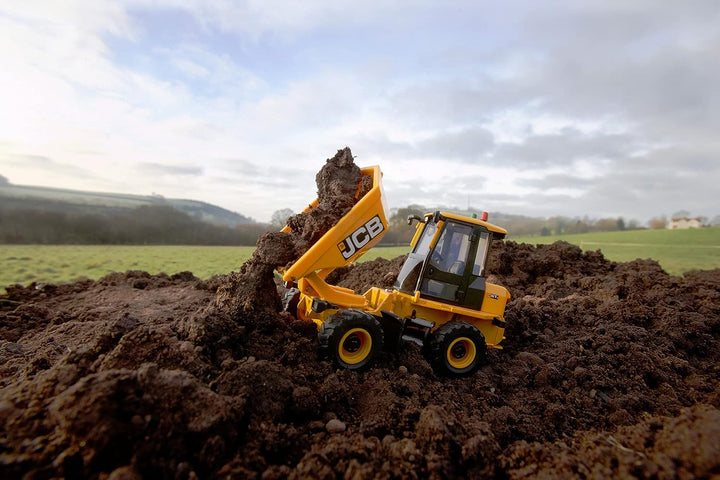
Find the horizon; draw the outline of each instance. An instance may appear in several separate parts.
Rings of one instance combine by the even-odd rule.
[[[695,0],[658,8],[655,2],[554,1],[541,5],[521,0],[499,6],[489,2],[460,1],[451,6],[432,2],[287,2],[272,0],[264,3],[207,1],[81,0],[65,6],[32,0],[0,6],[0,50],[4,63],[0,83],[0,171],[13,185],[197,199],[263,222],[285,207],[299,212],[316,195],[315,174],[337,150],[349,145],[359,166],[380,165],[390,207],[432,203],[457,208],[472,204],[484,210],[536,218],[565,217],[624,218],[642,223],[683,210],[709,219],[719,215],[720,132],[720,3]]]

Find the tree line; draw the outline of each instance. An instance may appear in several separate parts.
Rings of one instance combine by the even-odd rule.
[[[109,209],[95,213],[79,213],[61,209],[11,208],[0,207],[0,243],[11,244],[132,244],[195,245],[255,245],[259,236],[268,229],[267,225],[259,224],[242,224],[232,228],[213,225],[194,218],[170,206],[162,205],[144,205],[131,209]]]
[[[544,236],[607,231],[613,231],[634,230],[644,228],[635,220],[626,221],[623,217],[611,218],[591,219],[587,217],[581,218],[574,218],[562,216],[556,216],[548,218],[540,218],[498,213],[490,213],[489,222],[500,226],[508,231],[511,236]],[[415,232],[415,228],[407,226],[407,217],[413,215],[422,216],[439,208],[431,209],[418,205],[410,205],[410,206],[393,210],[388,221],[388,230],[379,245],[400,245],[409,244]],[[474,212],[480,215],[481,211],[472,209],[464,210],[440,208],[439,210],[452,212],[469,216]],[[651,228],[665,228],[664,221],[651,222]]]
[[[645,226],[633,219],[627,220],[622,217],[591,219],[587,216],[581,217],[554,216],[547,218],[532,217],[490,212],[488,221],[505,229],[509,232],[508,238],[524,236],[544,236],[646,229],[666,229],[668,220],[666,216],[660,216],[650,219]],[[409,216],[423,216],[427,213],[439,210],[470,216],[474,213],[480,214],[482,210],[470,208],[465,210],[450,208],[431,208],[414,204],[406,207],[392,209],[388,221],[388,229],[379,244],[381,246],[409,245],[416,230],[414,226],[409,226],[407,220]],[[277,230],[283,227],[288,217],[294,214],[289,208],[275,211],[270,224],[272,230]],[[675,212],[672,217],[689,216],[688,211]],[[720,215],[708,223],[712,225],[720,225]]]

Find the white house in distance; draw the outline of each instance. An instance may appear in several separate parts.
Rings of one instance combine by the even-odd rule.
[[[680,229],[699,228],[703,228],[702,219],[699,217],[694,218],[685,217],[673,218],[670,220],[667,229]]]

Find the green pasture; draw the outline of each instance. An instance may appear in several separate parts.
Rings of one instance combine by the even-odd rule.
[[[254,247],[176,246],[68,246],[20,245],[0,245],[0,288],[11,284],[50,283],[63,283],[83,279],[97,279],[109,273],[140,269],[155,274],[162,272],[172,274],[189,270],[202,279],[236,270],[252,255]],[[702,229],[680,230],[648,230],[594,233],[560,236],[508,237],[509,240],[534,244],[544,244],[562,240],[578,245],[585,250],[600,250],[607,258],[619,262],[648,258],[656,259],[669,274],[678,275],[690,270],[720,268],[720,227]],[[408,247],[377,247],[364,256],[361,261],[373,260],[378,257],[390,259],[408,252]]]
[[[556,236],[508,237],[508,239],[519,243],[548,244],[560,240],[580,246],[583,250],[590,251],[600,250],[606,258],[619,262],[650,258],[658,261],[665,271],[672,275],[678,275],[691,270],[720,268],[720,226],[711,228],[678,230],[639,230],[612,232],[602,232]]]
[[[33,245],[0,245],[0,291],[4,291],[5,286],[18,283],[24,285],[34,282],[43,283],[64,283],[84,279],[97,279],[111,272],[123,272],[129,270],[142,270],[153,274],[162,273],[172,274],[184,271],[192,271],[197,277],[205,279],[217,274],[228,273],[239,268],[251,255],[255,247],[177,246],[84,246],[67,245],[57,246]],[[364,256],[362,260],[372,260],[378,257],[393,258],[408,251],[408,247],[377,247]]]
[[[33,282],[52,283],[61,283],[84,279],[97,279],[111,272],[133,270],[143,270],[155,274],[162,272],[170,274],[188,270],[201,278],[208,278],[214,274],[227,273],[239,267],[251,254],[255,247],[176,246],[86,246],[64,245],[56,246],[34,245],[0,245],[0,285],[4,286],[16,283],[25,285]]]

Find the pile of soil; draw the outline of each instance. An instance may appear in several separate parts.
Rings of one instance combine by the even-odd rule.
[[[542,246],[495,242],[488,267],[514,296],[508,306],[505,350],[490,352],[487,365],[468,379],[437,378],[412,343],[396,355],[387,354],[368,373],[337,371],[327,362],[318,360],[316,327],[268,307],[243,312],[217,301],[216,291],[232,283],[229,275],[202,281],[187,273],[171,276],[129,272],[69,285],[13,286],[0,299],[0,473],[1,477],[170,478],[477,478],[491,474],[505,478],[566,477],[706,478],[720,473],[720,291],[720,270],[691,272],[681,277],[668,276],[655,261],[643,260],[618,264],[564,243]],[[362,290],[374,275],[377,284],[392,283],[402,260],[378,260],[343,269],[334,280],[343,285]]]

